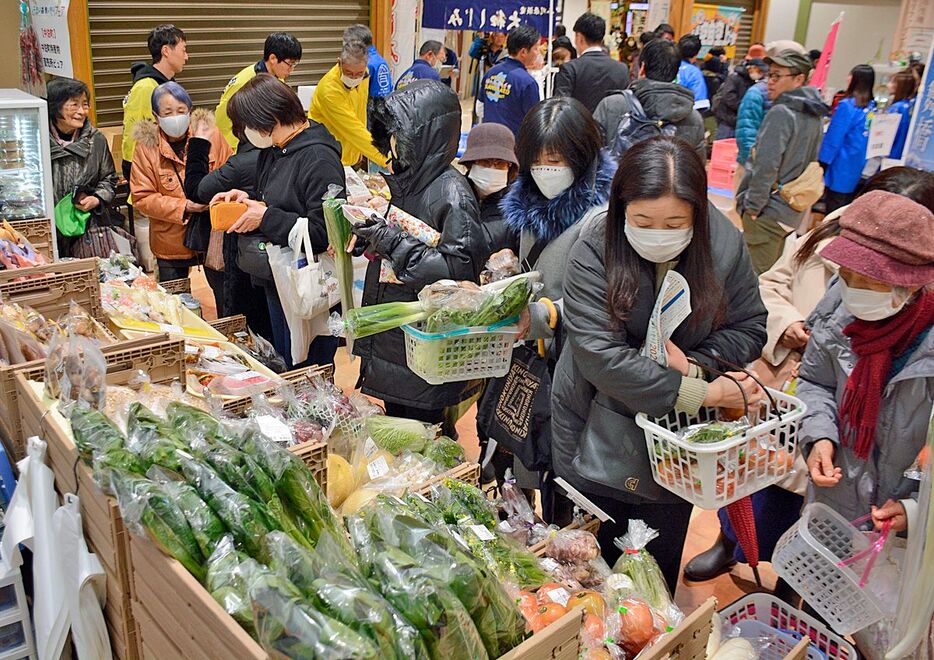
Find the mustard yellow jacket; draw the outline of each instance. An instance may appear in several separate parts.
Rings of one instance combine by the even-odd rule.
[[[231,78],[224,90],[215,111],[216,125],[225,139],[233,150],[237,149],[239,141],[233,132],[232,122],[227,113],[227,106],[231,97],[249,81],[259,73],[267,71],[264,63],[261,61],[243,68],[237,75]]]

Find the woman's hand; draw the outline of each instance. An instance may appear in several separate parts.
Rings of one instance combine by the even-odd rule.
[[[895,532],[903,532],[907,530],[908,524],[907,514],[904,504],[901,502],[889,499],[882,507],[877,507],[873,506],[871,516],[876,529],[881,529],[885,521],[891,521],[891,530]]]
[[[707,396],[704,401],[704,406],[746,410],[747,403],[750,408],[761,401],[763,397],[763,393],[757,382],[745,372],[728,372],[727,376],[720,376],[709,384]]]
[[[668,367],[679,372],[686,377],[689,372],[689,363],[687,358],[683,351],[669,339],[665,344],[668,362]]]
[[[806,346],[810,336],[810,332],[806,327],[803,321],[797,321],[788,326],[778,342],[785,347],[793,350],[802,349]]]
[[[229,191],[218,193],[213,197],[209,203],[211,205],[220,202],[240,202],[245,203],[249,200],[249,196],[245,191],[234,189]]]
[[[819,487],[832,487],[838,484],[842,477],[842,469],[834,466],[833,461],[835,450],[835,444],[830,439],[823,439],[814,443],[806,460],[810,476],[815,485]]]
[[[215,123],[206,118],[202,117],[192,125],[192,136],[198,138],[210,140],[213,135],[215,128]]]
[[[247,207],[246,211],[239,218],[227,231],[227,233],[249,233],[254,231],[259,228],[267,208],[265,205],[254,200],[243,200]]]
[[[83,211],[89,212],[94,209],[100,207],[101,200],[97,197],[93,195],[84,195],[73,205],[77,208]]]
[[[197,203],[190,200],[186,200],[185,213],[189,214],[201,212],[208,210],[208,205]]]

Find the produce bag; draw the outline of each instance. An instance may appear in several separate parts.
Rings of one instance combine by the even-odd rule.
[[[365,422],[366,431],[377,447],[397,456],[406,450],[419,453],[423,451],[430,440],[437,436],[440,427],[433,425],[427,425],[419,421],[382,415],[368,417]]]
[[[253,614],[248,591],[248,579],[251,567],[243,563],[253,561],[244,554],[236,550],[233,537],[227,534],[220,539],[208,560],[205,586],[212,596],[246,631],[255,636],[253,624]]]
[[[94,408],[101,409],[105,403],[106,385],[106,361],[97,345],[91,340],[79,335],[69,334],[53,336],[45,368],[45,393],[48,397],[59,400],[59,409],[66,417],[75,403],[81,401]]]
[[[354,280],[352,256],[346,251],[351,235],[351,225],[341,212],[341,207],[345,204],[345,200],[338,197],[341,192],[340,186],[330,185],[323,201],[323,210],[328,241],[334,253],[334,273],[339,284],[338,290],[343,314],[348,314],[354,307],[354,297],[353,292]],[[352,353],[353,337],[348,336],[348,353]]]
[[[630,520],[627,534],[615,540],[615,545],[623,551],[613,568],[613,572],[626,576],[632,581],[631,593],[622,590],[615,595],[624,598],[632,595],[643,600],[666,617],[671,625],[675,625],[681,621],[683,615],[674,603],[663,575],[656,561],[646,549],[647,544],[658,537],[658,531],[650,528],[643,520]]]

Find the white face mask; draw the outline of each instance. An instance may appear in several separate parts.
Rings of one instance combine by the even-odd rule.
[[[489,195],[504,189],[508,184],[508,170],[503,170],[475,165],[471,167],[468,177],[482,194]]]
[[[531,168],[531,175],[541,193],[548,199],[553,199],[568,189],[574,182],[574,174],[572,168],[565,166],[536,166]]]
[[[342,73],[341,80],[344,85],[350,89],[354,89],[362,83],[365,77],[356,78],[352,78]]]
[[[656,263],[664,263],[673,260],[685,250],[693,238],[693,226],[683,229],[662,229],[640,228],[632,225],[626,220],[624,232],[630,244],[639,255],[648,261]]]
[[[440,73],[441,70],[443,66],[443,61],[440,56],[435,60],[435,61],[433,65],[432,65],[435,70]]]
[[[158,122],[160,127],[166,135],[175,138],[181,137],[187,133],[190,121],[190,116],[186,114],[181,115],[175,115],[167,117],[159,117]]]
[[[881,292],[849,287],[841,278],[841,295],[845,306],[852,315],[859,319],[867,321],[876,321],[885,319],[895,315],[902,309],[908,300],[908,296],[904,296],[895,289],[888,292]]]
[[[244,131],[245,136],[252,145],[259,149],[267,148],[273,146],[274,142],[272,136],[262,136],[257,130],[247,127]]]

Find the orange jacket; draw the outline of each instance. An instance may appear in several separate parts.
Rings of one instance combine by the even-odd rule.
[[[136,143],[130,180],[130,186],[135,209],[150,219],[150,249],[157,258],[168,260],[182,260],[194,258],[197,254],[184,246],[185,227],[191,215],[185,212],[186,200],[184,189],[185,159],[176,156],[164,133],[152,121],[140,121],[134,128]],[[209,167],[211,171],[224,164],[233,152],[220,132],[215,129],[210,141]],[[199,114],[205,111],[195,110]]]

